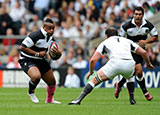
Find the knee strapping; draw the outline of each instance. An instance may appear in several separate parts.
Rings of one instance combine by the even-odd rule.
[[[98,82],[99,83],[103,82],[102,81],[98,74],[96,73],[98,72],[94,72],[95,76],[95,78]]]

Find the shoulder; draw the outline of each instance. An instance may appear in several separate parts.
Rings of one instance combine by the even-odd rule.
[[[135,27],[135,26],[136,25],[132,24],[132,20],[128,20],[127,22],[122,25],[122,27],[125,31],[130,28]]]
[[[145,19],[146,23],[144,26],[149,28],[150,29],[154,28],[154,26],[150,21],[146,20]]]
[[[44,36],[40,30],[36,30],[38,31],[35,31],[29,34],[29,37],[33,39],[38,38],[44,38]]]

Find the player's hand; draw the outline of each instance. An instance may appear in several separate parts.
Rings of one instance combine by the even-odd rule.
[[[151,64],[147,64],[147,68],[148,68],[152,70],[154,69],[154,66],[150,63]]]
[[[139,40],[139,46],[144,47],[146,45],[146,41],[144,40]]]
[[[93,73],[94,72],[89,72],[86,77],[88,80],[89,78]]]
[[[53,52],[55,54],[61,54],[61,52],[58,48],[54,47],[55,48],[51,48],[51,52]]]
[[[43,57],[46,56],[46,51],[43,51],[39,52],[39,57]]]

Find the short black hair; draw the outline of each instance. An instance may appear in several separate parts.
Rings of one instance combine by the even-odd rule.
[[[106,28],[105,35],[107,35],[108,37],[113,36],[118,36],[118,31],[116,29],[112,28],[108,28],[107,30]]]
[[[141,13],[144,14],[144,10],[141,6],[137,6],[139,7],[136,7],[133,11],[134,14],[136,10],[143,12]]]
[[[50,18],[46,18],[45,20],[44,18],[44,24],[45,22],[48,23],[52,23],[53,25],[54,21]]]

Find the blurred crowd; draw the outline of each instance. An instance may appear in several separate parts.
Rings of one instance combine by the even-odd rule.
[[[12,38],[0,38],[0,56],[5,58],[0,60],[0,68],[20,68],[18,63],[19,55],[17,48],[20,44],[24,37],[30,33],[40,28],[43,22],[46,17],[52,18],[55,22],[56,26],[54,35],[59,44],[62,51],[62,56],[59,60],[55,61],[50,60],[52,68],[67,67],[70,65],[77,69],[80,69],[88,67],[88,60],[95,50],[95,47],[91,49],[88,48],[90,41],[101,38],[105,38],[104,30],[108,27],[113,27],[119,30],[121,24],[132,18],[133,13],[133,9],[137,6],[142,6],[145,12],[143,17],[146,19],[152,18],[156,13],[160,11],[160,0],[0,0],[0,35],[8,35],[6,36],[18,35],[22,36],[22,39]],[[153,65],[158,66],[160,65],[160,45],[157,41],[157,43],[151,45],[147,45],[146,49],[150,56]],[[102,66],[107,60],[105,56],[102,57],[97,64],[96,67]]]

